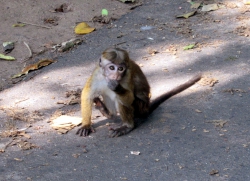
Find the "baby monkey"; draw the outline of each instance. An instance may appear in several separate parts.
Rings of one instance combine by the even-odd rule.
[[[81,136],[87,136],[92,132],[96,132],[91,125],[92,104],[95,103],[95,107],[100,110],[101,113],[108,118],[119,113],[122,122],[119,126],[109,128],[112,132],[110,136],[115,137],[129,133],[134,127],[134,118],[145,118],[156,109],[159,105],[172,96],[177,94],[191,86],[201,79],[201,75],[196,76],[187,82],[160,96],[151,102],[150,101],[150,86],[144,74],[138,65],[134,61],[130,59],[128,54],[125,50],[118,48],[109,48],[104,51],[99,59],[99,63],[90,77],[87,81],[82,91],[81,98],[82,127],[76,132]],[[100,98],[101,95],[102,101]]]

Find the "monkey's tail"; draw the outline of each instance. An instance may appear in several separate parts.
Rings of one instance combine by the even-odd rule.
[[[171,97],[183,91],[193,85],[197,82],[203,77],[201,76],[203,75],[199,74],[197,75],[188,81],[183,84],[180,85],[170,91],[165,93],[153,100],[150,104],[148,115],[152,113],[158,106]]]

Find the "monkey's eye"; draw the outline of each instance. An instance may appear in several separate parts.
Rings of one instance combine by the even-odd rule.
[[[116,68],[114,66],[110,66],[109,68],[110,70],[114,70]]]
[[[118,69],[119,71],[123,71],[125,69],[123,67],[119,67]]]

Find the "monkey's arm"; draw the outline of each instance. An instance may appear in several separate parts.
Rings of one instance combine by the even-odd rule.
[[[91,122],[92,108],[93,100],[92,96],[93,92],[91,84],[93,77],[94,76],[91,76],[86,83],[81,95],[81,108],[82,120],[82,124],[81,128],[79,128],[76,134],[78,134],[81,136],[88,136],[91,132],[95,132],[93,128],[91,126]]]
[[[113,131],[112,132],[110,135],[110,137],[116,137],[129,133],[134,127],[134,109],[132,104],[133,104],[134,99],[134,95],[132,91],[128,89],[126,89],[120,84],[119,84],[114,91],[117,95],[119,106],[118,105],[119,109],[120,116],[122,120],[122,124],[118,126],[114,127],[112,127],[109,129]]]

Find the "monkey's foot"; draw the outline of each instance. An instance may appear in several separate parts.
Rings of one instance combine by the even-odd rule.
[[[133,130],[133,128],[130,128],[125,125],[122,125],[122,126],[115,128],[111,127],[109,128],[111,131],[110,137],[118,137],[126,134]]]
[[[86,128],[82,127],[78,129],[76,133],[78,135],[79,133],[79,136],[84,136],[85,137],[89,135],[91,133],[95,132],[94,128],[92,127]]]

